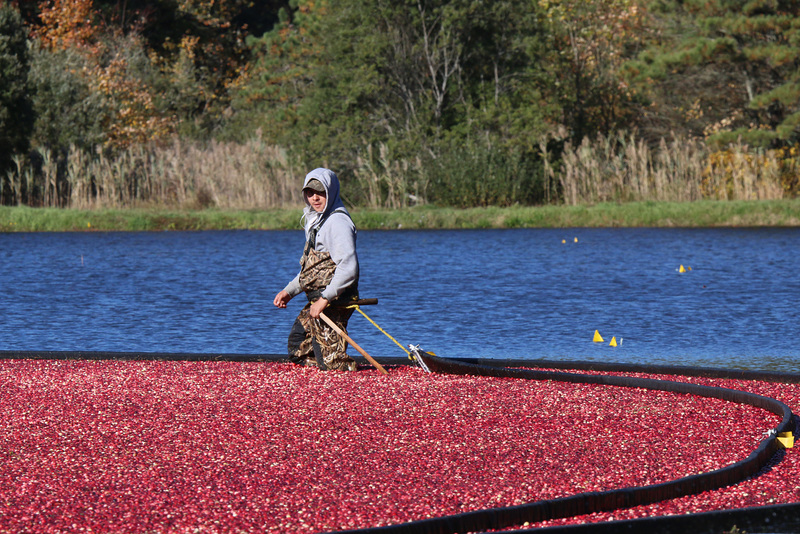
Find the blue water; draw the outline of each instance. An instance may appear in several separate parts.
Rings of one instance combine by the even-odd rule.
[[[521,229],[460,231],[360,231],[361,297],[379,297],[380,304],[363,310],[402,344],[414,343],[441,356],[632,362],[793,371],[800,369],[800,253],[800,229]],[[285,311],[274,308],[271,299],[297,271],[303,240],[302,231],[237,232],[91,233],[0,234],[0,350],[21,350],[283,354],[289,328],[304,299],[298,296]],[[401,349],[357,313],[350,322],[350,335],[373,356],[405,356]],[[606,341],[593,343],[595,329]],[[608,345],[613,336],[619,346]]]

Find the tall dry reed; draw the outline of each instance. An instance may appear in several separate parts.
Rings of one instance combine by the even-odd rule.
[[[296,177],[288,161],[285,150],[265,143],[259,137],[242,144],[212,141],[208,143],[189,142],[176,139],[167,146],[135,146],[111,156],[99,151],[93,153],[73,148],[66,153],[59,165],[50,150],[40,150],[41,161],[37,164],[15,160],[16,168],[9,176],[9,183],[15,194],[17,202],[35,206],[68,207],[83,209],[158,206],[181,208],[266,209],[284,207],[302,202]]]
[[[797,175],[796,164],[789,158],[781,157],[782,151],[768,150],[752,150],[746,145],[738,144],[710,154],[703,175],[702,185],[707,196],[718,199],[741,200],[756,200],[781,199],[785,193],[792,194],[788,179]]]
[[[356,180],[356,184],[361,190],[362,201],[367,207],[378,208],[383,207],[395,209],[415,204],[423,203],[427,192],[427,181],[421,172],[422,164],[420,158],[406,159],[398,159],[393,157],[389,147],[384,143],[379,143],[376,148],[368,144],[362,154],[356,157],[356,165],[353,173]]]
[[[742,143],[732,145],[722,150],[711,150],[704,142],[682,139],[662,140],[655,150],[632,134],[586,139],[577,147],[567,146],[562,156],[560,170],[550,170],[549,174],[559,177],[564,203],[571,205],[600,202],[653,201],[687,202],[703,199],[731,200],[780,199],[787,193],[787,166],[779,151],[754,149]],[[788,169],[790,176],[794,169]]]
[[[212,142],[204,143],[175,139],[166,146],[134,146],[115,155],[72,149],[58,156],[43,148],[35,160],[16,157],[6,180],[0,180],[0,196],[31,206],[66,207],[84,209],[158,206],[183,209],[215,207],[223,209],[270,209],[302,204],[299,188],[302,173],[294,173],[285,150],[256,137],[245,143]],[[547,152],[547,142],[540,143],[543,187],[534,197],[528,191],[508,189],[507,202],[583,204],[601,202],[668,201],[776,199],[797,194],[800,187],[800,148],[760,151],[739,143],[713,152],[703,142],[682,139],[664,140],[654,147],[630,134],[584,139],[579,146],[567,145],[560,156]],[[436,183],[460,189],[452,194],[466,204],[480,189],[464,178],[464,157],[452,158],[438,170],[418,159],[394,158],[386,144],[366,147],[353,170],[354,181],[348,188],[356,204],[371,207],[400,208],[428,201]],[[496,165],[494,176],[481,166],[489,160],[478,158],[467,171],[504,180],[529,169],[511,165]]]

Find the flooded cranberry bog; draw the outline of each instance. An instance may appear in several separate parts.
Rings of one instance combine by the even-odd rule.
[[[800,523],[800,469],[795,448],[783,448],[793,431],[800,398],[800,375],[546,362],[525,362],[526,370],[510,362],[451,361],[430,357],[431,374],[394,359],[384,377],[364,363],[356,373],[323,372],[286,363],[269,356],[191,354],[0,352],[0,532],[170,532],[473,532],[511,530],[611,532],[634,525],[654,533],[682,528],[701,533]]]

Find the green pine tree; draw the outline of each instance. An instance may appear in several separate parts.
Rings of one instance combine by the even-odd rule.
[[[698,137],[704,137],[712,143],[725,144],[740,139],[747,144],[767,147],[793,144],[800,139],[800,11],[800,3],[795,0],[650,0],[649,6],[659,41],[628,66],[628,74],[649,91],[653,104],[643,116],[642,128],[656,136],[677,130]]]
[[[27,152],[33,127],[34,118],[28,79],[30,65],[26,34],[21,17],[17,11],[5,3],[0,8],[0,187],[0,203],[9,203],[19,192],[11,191],[11,183],[7,175],[13,164],[13,155]]]

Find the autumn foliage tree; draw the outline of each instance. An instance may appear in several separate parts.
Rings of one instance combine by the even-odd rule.
[[[41,25],[36,28],[34,35],[44,50],[52,54],[77,54],[84,60],[79,72],[74,72],[84,80],[90,94],[99,95],[100,99],[88,97],[97,104],[93,110],[84,109],[85,113],[98,113],[104,136],[102,143],[106,148],[115,149],[125,148],[138,143],[164,139],[174,130],[174,121],[168,116],[164,116],[155,104],[152,90],[144,81],[142,71],[147,69],[147,57],[141,53],[142,47],[137,35],[122,36],[118,29],[106,27],[100,22],[91,0],[51,0],[42,4],[40,15]],[[51,102],[41,102],[42,107],[52,106]]]
[[[207,138],[217,135],[221,124],[230,113],[230,96],[239,86],[241,77],[250,58],[250,52],[245,42],[246,36],[270,23],[285,0],[267,0],[256,2],[249,0],[132,0],[121,3],[116,0],[95,0],[96,9],[126,36],[137,35],[158,75],[151,82],[158,96],[157,104],[162,113],[175,117],[178,135],[195,138]]]
[[[548,43],[546,48],[544,68],[547,73],[545,93],[559,104],[562,111],[562,123],[568,130],[572,141],[577,144],[587,135],[607,134],[628,126],[637,108],[635,104],[638,96],[622,75],[625,61],[646,44],[648,36],[644,9],[639,0],[538,0],[542,19],[548,30]]]
[[[50,0],[40,3],[40,17],[42,24],[34,34],[46,48],[55,49],[62,49],[72,47],[87,47],[91,48],[97,44],[99,29],[96,25],[95,16],[91,0]]]
[[[237,26],[232,23],[247,2],[240,0],[188,0],[177,3],[164,1],[146,2],[107,2],[100,0],[47,0],[40,4],[39,24],[34,33],[41,48],[50,53],[77,52],[86,62],[80,73],[92,92],[101,95],[104,105],[98,112],[106,114],[103,120],[104,146],[113,149],[123,148],[139,143],[162,140],[175,133],[191,137],[209,137],[222,120],[228,107],[229,93],[241,74],[248,56],[244,41],[246,25]]]

